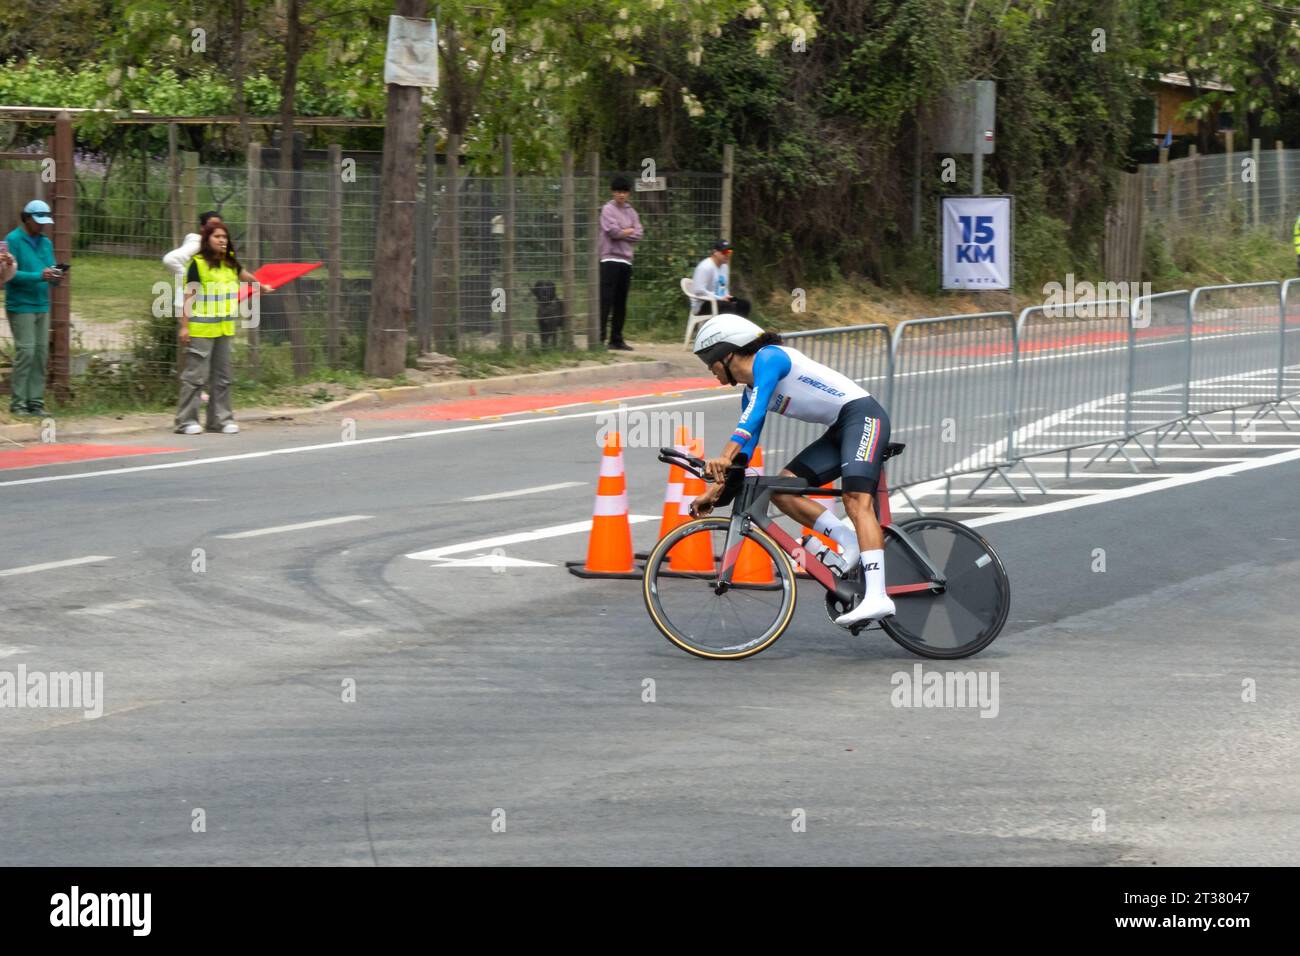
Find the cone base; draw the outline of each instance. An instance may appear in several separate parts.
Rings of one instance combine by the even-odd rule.
[[[643,578],[643,571],[635,568],[631,571],[626,572],[596,571],[588,570],[584,559],[576,561],[566,561],[565,565],[570,574],[583,578],[601,578],[632,579],[639,580]]]

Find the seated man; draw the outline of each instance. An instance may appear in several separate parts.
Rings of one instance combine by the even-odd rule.
[[[718,300],[718,312],[748,317],[751,307],[748,300],[740,299],[729,294],[729,263],[733,246],[726,240],[718,240],[714,244],[710,255],[701,260],[695,270],[692,281],[695,295]],[[697,299],[692,299],[692,314],[698,314],[707,304]]]
[[[740,421],[720,455],[707,461],[706,470],[715,481],[692,504],[692,514],[707,514],[722,493],[726,470],[738,453],[753,454],[768,410],[830,428],[794,458],[780,475],[803,478],[814,487],[841,477],[844,504],[850,523],[842,521],[817,501],[803,496],[774,494],[771,501],[786,515],[834,540],[842,550],[846,569],[860,560],[865,576],[865,595],[858,605],[835,620],[843,627],[892,615],[896,610],[885,589],[884,539],[874,511],[874,499],[890,431],[889,419],[880,404],[850,378],[782,344],[780,337],[737,315],[721,315],[708,319],[700,329],[693,349],[721,384],[745,384]],[[816,557],[827,548],[810,535],[802,544]]]

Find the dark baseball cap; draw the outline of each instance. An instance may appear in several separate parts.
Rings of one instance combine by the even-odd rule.
[[[722,239],[715,241],[715,243],[711,246],[714,251],[732,252],[732,244],[727,240]]]

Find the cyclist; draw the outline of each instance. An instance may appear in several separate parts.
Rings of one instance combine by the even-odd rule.
[[[753,455],[768,410],[830,427],[821,437],[798,454],[780,474],[805,479],[814,487],[840,477],[847,519],[843,521],[815,500],[799,495],[772,495],[772,501],[783,513],[835,541],[843,551],[841,571],[861,562],[866,584],[864,600],[835,621],[844,627],[893,615],[895,608],[885,589],[883,535],[874,512],[873,500],[890,431],[889,419],[881,405],[853,380],[781,343],[781,337],[738,315],[722,314],[707,320],[699,330],[693,349],[721,384],[744,384],[741,418],[720,455],[707,461],[705,470],[715,482],[692,503],[692,514],[709,514],[722,491],[725,472],[737,454]],[[836,560],[814,536],[808,536],[801,542],[807,551],[831,564]]]

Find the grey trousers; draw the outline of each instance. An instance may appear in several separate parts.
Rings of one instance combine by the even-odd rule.
[[[180,394],[175,423],[177,430],[190,423],[198,423],[203,385],[208,385],[209,399],[205,426],[209,429],[219,429],[234,418],[230,400],[233,336],[221,336],[214,338],[191,337],[184,355],[185,364],[181,375]]]
[[[43,407],[45,381],[48,355],[49,325],[49,313],[23,313],[15,312],[9,314],[9,323],[12,329],[15,346],[11,385],[12,392],[11,410],[20,411],[35,407]]]

